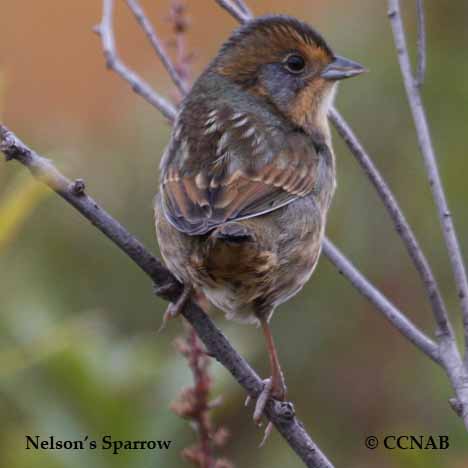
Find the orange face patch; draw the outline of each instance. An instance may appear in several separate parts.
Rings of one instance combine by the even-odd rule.
[[[320,77],[316,77],[298,94],[295,100],[291,103],[289,115],[292,121],[303,128],[307,128],[315,123],[308,120],[313,116],[317,116],[319,112],[319,107],[323,101],[324,95],[328,92],[330,92],[330,83]]]

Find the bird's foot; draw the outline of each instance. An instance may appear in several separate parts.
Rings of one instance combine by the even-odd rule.
[[[256,402],[253,417],[254,422],[259,428],[262,425],[261,420],[267,403],[270,398],[280,401],[285,401],[287,389],[283,379],[280,379],[275,383],[272,377],[264,380],[264,386]],[[267,440],[273,428],[273,424],[269,422],[265,430],[263,438],[259,446],[262,447]],[[246,407],[250,402],[252,397],[248,396],[245,402]]]
[[[162,332],[165,328],[168,321],[180,315],[183,309],[189,300],[191,296],[192,292],[192,287],[185,286],[183,291],[175,303],[170,303],[165,311],[161,325],[158,331],[158,333]]]

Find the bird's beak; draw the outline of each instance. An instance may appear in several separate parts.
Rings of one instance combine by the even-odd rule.
[[[327,80],[340,80],[358,75],[367,71],[368,70],[358,63],[340,56],[335,56],[334,60],[329,64],[326,67],[321,73],[321,77]]]

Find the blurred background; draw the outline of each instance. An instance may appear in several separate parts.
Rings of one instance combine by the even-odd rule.
[[[124,255],[59,198],[33,181],[22,166],[0,163],[0,416],[0,465],[15,467],[184,467],[180,452],[196,440],[192,427],[168,409],[177,394],[193,381],[185,360],[174,348],[174,338],[184,333],[181,321],[171,322],[163,334],[156,335],[166,304],[153,296],[150,281]],[[453,395],[443,371],[393,329],[324,257],[304,291],[278,310],[272,323],[288,385],[289,395],[313,438],[338,467],[441,467],[460,468],[468,466],[468,435],[446,401]],[[28,144],[55,162],[68,177],[85,179],[89,193],[156,253],[151,201],[157,188],[158,163],[171,129],[162,117],[113,73],[106,71],[98,37],[91,31],[102,15],[100,0],[74,2],[1,0],[0,27],[0,119]],[[279,12],[292,14],[315,25],[338,53],[366,64],[371,73],[342,84],[337,103],[393,189],[432,264],[460,337],[460,315],[449,265],[402,85],[384,0],[257,0],[249,2],[256,14]],[[466,143],[468,114],[467,1],[426,1],[428,44],[428,73],[423,92],[441,172],[463,250],[468,257],[468,157]],[[376,285],[430,335],[435,327],[421,283],[373,188],[339,138],[335,135],[339,182],[328,225],[328,235]],[[299,467],[303,465],[275,432],[264,449],[257,448],[263,434],[251,422],[251,410],[243,407],[245,394],[221,366],[212,362],[213,398],[223,394],[224,403],[212,413],[216,423],[226,426],[233,435],[221,454],[239,467]],[[201,71],[237,23],[211,0],[187,0],[190,18],[189,49],[194,52],[193,73]],[[116,2],[116,37],[123,58],[161,92],[173,98],[173,87],[123,1]],[[174,441],[168,452],[134,451],[115,456],[101,451],[25,451],[25,434],[74,439],[111,434],[114,439],[168,439]],[[268,376],[268,361],[260,330],[227,321],[218,313],[214,318],[235,346],[262,375]],[[365,449],[365,436],[390,434],[449,435],[451,447],[446,451]],[[173,37],[167,19],[171,1],[141,1],[162,39]],[[416,32],[413,2],[403,2],[413,58]]]

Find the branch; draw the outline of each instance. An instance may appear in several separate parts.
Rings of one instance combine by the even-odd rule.
[[[233,0],[238,7],[244,12],[247,17],[252,18],[253,16],[252,12],[250,9],[243,0]]]
[[[323,251],[330,261],[336,265],[340,274],[344,275],[362,295],[369,299],[386,318],[406,337],[436,363],[441,364],[438,346],[423,333],[399,310],[378,290],[354,267],[351,263],[334,245],[330,240],[325,239],[323,246]]]
[[[187,93],[190,88],[180,75],[170,58],[161,41],[157,35],[154,27],[145,14],[142,8],[137,0],[126,0],[127,5],[134,15],[147,37],[153,48],[169,74],[172,80],[183,95]]]
[[[86,194],[83,181],[79,180],[72,182],[57,170],[53,164],[30,149],[5,127],[0,124],[0,151],[5,154],[7,160],[16,160],[28,168],[34,177],[47,185],[75,208],[126,254],[152,279],[156,286],[156,294],[174,303],[182,292],[182,286],[157,258],[150,254],[142,244],[104,210],[99,206],[97,202]],[[263,382],[244,359],[231,345],[227,339],[204,312],[195,303],[190,302],[182,313],[195,330],[210,354],[220,362],[233,376],[252,398],[257,398],[263,387]],[[270,400],[266,408],[266,415],[273,424],[308,467],[333,467],[306,432],[303,425],[295,416],[291,403]]]
[[[392,28],[399,61],[408,100],[415,125],[421,152],[423,156],[428,177],[437,209],[457,288],[463,316],[465,343],[465,367],[468,372],[468,282],[465,267],[452,218],[448,205],[439,172],[427,120],[418,85],[412,74],[411,67],[404,29],[400,12],[399,0],[389,0],[389,16]]]
[[[425,17],[424,9],[423,0],[416,0],[417,2],[418,33],[417,48],[417,63],[416,84],[418,88],[421,88],[424,82],[425,75],[426,71],[426,40]]]
[[[149,84],[133,71],[126,66],[120,59],[116,50],[114,33],[113,32],[112,21],[114,2],[113,0],[103,0],[103,14],[101,23],[94,30],[100,35],[104,54],[106,61],[107,67],[117,73],[126,81],[130,84],[133,90],[161,112],[167,119],[173,120],[177,112],[176,108],[166,99],[154,91]]]
[[[402,239],[409,254],[424,284],[438,327],[438,332],[449,336],[455,341],[454,334],[447,313],[444,302],[433,274],[428,262],[418,243],[412,230],[407,221],[392,192],[351,128],[335,108],[330,111],[329,117],[339,134],[343,139],[372,183],[391,217],[396,230]]]
[[[241,23],[244,23],[253,18],[252,14],[248,11],[244,10],[237,0],[229,1],[231,0],[215,0],[216,2],[236,19]],[[233,3],[233,1],[236,2],[237,3]]]

